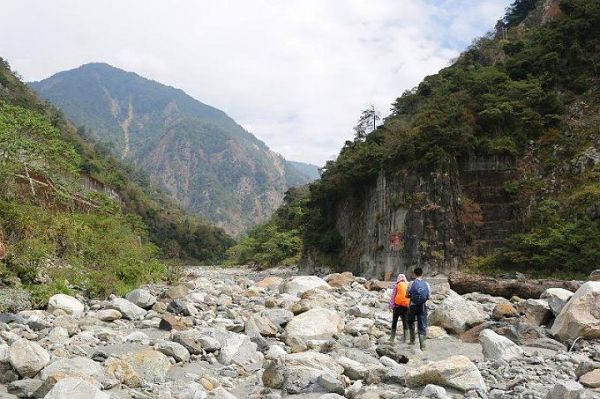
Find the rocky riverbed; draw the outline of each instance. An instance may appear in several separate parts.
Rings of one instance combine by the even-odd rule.
[[[320,277],[292,275],[289,270],[274,270],[259,273],[245,268],[226,269],[201,267],[191,268],[179,286],[153,285],[136,290],[121,298],[115,297],[103,301],[59,295],[52,297],[46,309],[0,314],[0,398],[100,399],[151,398],[171,399],[234,398],[362,399],[421,398],[516,398],[579,399],[600,397],[600,282],[587,282],[575,293],[562,289],[549,289],[538,299],[501,298],[475,293],[459,295],[451,291],[445,278],[431,279],[434,293],[429,305],[431,328],[426,352],[402,342],[401,330],[396,344],[389,344],[391,313],[388,309],[389,283],[371,281],[345,273]]]

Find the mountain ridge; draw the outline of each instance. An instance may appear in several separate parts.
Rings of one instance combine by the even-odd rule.
[[[312,180],[297,169],[280,155],[270,150],[264,142],[245,130],[223,111],[198,101],[181,90],[104,63],[90,63],[71,70],[59,72],[46,79],[29,84],[40,96],[53,103],[78,125],[84,125],[93,138],[110,145],[114,154],[132,162],[147,171],[153,183],[165,188],[187,209],[200,214],[233,234],[239,234],[256,224],[267,219],[282,202],[284,192],[291,187],[305,184]]]

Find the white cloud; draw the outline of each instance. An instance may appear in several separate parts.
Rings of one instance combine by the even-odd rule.
[[[36,80],[90,61],[102,61],[182,89],[201,101],[222,109],[268,144],[273,149],[290,159],[320,164],[337,153],[344,141],[352,136],[352,128],[361,110],[372,103],[385,113],[396,97],[442,67],[476,36],[492,28],[509,0],[410,0],[225,0],[219,1],[93,0],[4,0],[0,23],[0,56],[5,57],[27,80]]]

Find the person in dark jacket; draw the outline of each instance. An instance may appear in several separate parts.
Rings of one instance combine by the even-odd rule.
[[[429,284],[423,280],[423,270],[419,267],[414,270],[415,279],[409,284],[407,296],[410,298],[410,303],[408,313],[408,325],[410,337],[410,344],[415,345],[415,319],[418,326],[418,336],[421,350],[424,350],[426,347],[425,343],[427,335],[427,310],[426,303],[431,294],[431,289]]]

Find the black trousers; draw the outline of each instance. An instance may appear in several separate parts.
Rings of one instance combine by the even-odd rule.
[[[398,319],[401,318],[403,327],[403,331],[408,329],[407,316],[408,312],[408,308],[406,307],[399,306],[395,306],[393,310],[392,332],[393,333],[395,333],[397,327]]]

